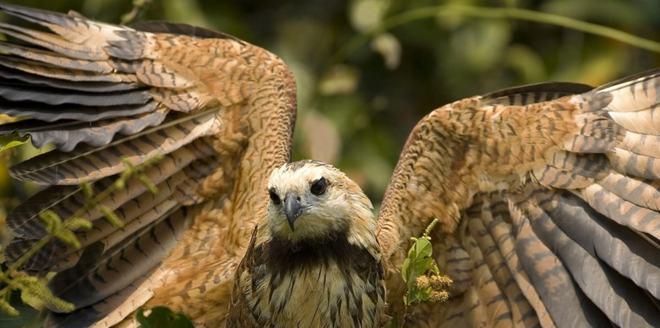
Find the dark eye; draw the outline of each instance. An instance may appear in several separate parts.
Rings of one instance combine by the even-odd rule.
[[[275,205],[279,205],[281,202],[281,200],[277,194],[274,189],[270,188],[268,192],[269,192],[269,196],[271,200]]]
[[[327,182],[325,178],[321,177],[320,179],[316,180],[311,184],[310,191],[315,195],[319,196],[325,193],[325,192],[327,188]]]

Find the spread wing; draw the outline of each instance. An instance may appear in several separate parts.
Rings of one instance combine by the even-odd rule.
[[[399,272],[411,236],[418,236],[434,217],[441,221],[434,237],[434,253],[440,268],[454,280],[449,302],[420,309],[428,311],[410,319],[413,324],[436,326],[602,327],[613,325],[623,327],[657,327],[660,323],[660,202],[660,71],[654,70],[591,90],[585,86],[565,84],[547,84],[518,88],[463,100],[437,109],[421,120],[409,137],[386,195],[380,215],[378,236],[388,268],[389,300],[396,310],[404,291]]]
[[[225,309],[217,305],[231,287],[230,281],[257,218],[266,205],[263,196],[250,190],[263,190],[270,170],[288,161],[295,114],[295,85],[291,74],[280,59],[262,49],[222,34],[189,26],[160,23],[142,24],[134,28],[93,22],[73,12],[67,15],[0,3],[1,11],[33,25],[29,28],[0,22],[0,30],[9,40],[0,42],[0,112],[20,118],[17,122],[0,126],[0,135],[28,136],[36,147],[51,145],[55,149],[11,167],[12,177],[41,184],[46,187],[11,213],[7,221],[14,237],[6,250],[9,260],[16,260],[47,232],[38,216],[48,209],[62,217],[81,216],[93,221],[93,229],[76,232],[83,248],[76,249],[58,241],[50,243],[22,267],[33,272],[58,271],[50,285],[57,295],[77,306],[73,314],[51,314],[48,324],[61,327],[86,326],[104,317],[103,326],[116,323],[150,299],[155,304],[166,304],[204,322],[223,319]],[[141,179],[133,179],[98,200],[97,206],[88,209],[81,183],[93,183],[93,195],[101,195],[119,177],[140,166]],[[103,218],[111,210],[125,225],[119,229]],[[159,191],[152,194],[144,180],[149,180]],[[213,314],[207,314],[212,306],[218,306]]]

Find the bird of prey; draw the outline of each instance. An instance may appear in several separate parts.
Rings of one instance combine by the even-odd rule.
[[[235,283],[234,300],[227,327],[379,327],[384,320],[385,293],[382,266],[379,247],[375,237],[376,223],[372,204],[357,184],[331,165],[313,161],[302,161],[285,165],[273,171],[268,184],[268,191],[270,199],[267,218],[254,233],[251,243],[238,269]]]
[[[323,176],[303,177],[292,163],[270,174],[289,161],[296,107],[294,78],[284,63],[274,54],[224,34],[179,24],[149,23],[128,27],[98,23],[73,12],[68,15],[2,4],[1,11],[35,25],[27,27],[1,23],[0,30],[9,39],[0,43],[0,112],[19,117],[20,121],[0,126],[0,133],[29,137],[35,146],[51,145],[55,149],[11,167],[13,177],[47,186],[8,215],[13,238],[5,253],[10,261],[17,258],[46,233],[38,215],[47,209],[63,217],[80,216],[93,220],[93,229],[76,232],[83,247],[78,250],[60,242],[50,243],[22,267],[38,273],[57,272],[49,284],[55,294],[76,305],[73,313],[50,313],[46,325],[57,327],[130,325],[130,314],[141,306],[165,305],[189,315],[199,326],[218,327],[227,323],[256,322],[288,306],[281,301],[289,292],[272,286],[296,288],[290,282],[274,284],[275,280],[296,277],[296,270],[260,272],[262,262],[285,266],[288,254],[263,259],[265,239],[333,217],[332,212],[306,217],[295,212],[321,177],[346,185],[336,190],[362,195],[343,175],[322,164]],[[405,288],[399,272],[411,242],[435,218],[440,222],[433,232],[433,253],[440,268],[454,280],[447,303],[418,305],[406,316],[408,326],[633,327],[660,326],[660,190],[660,131],[659,108],[660,73],[657,69],[595,88],[572,83],[549,83],[520,87],[460,100],[434,110],[417,124],[405,145],[382,204],[373,232],[379,247],[365,241],[369,253],[346,252],[353,259],[362,256],[365,261],[335,268],[356,273],[354,265],[364,265],[364,271],[379,272],[371,264],[378,258],[383,267],[388,315],[401,315]],[[95,194],[145,162],[141,176],[157,185],[158,193],[150,193],[144,181],[131,180],[91,208],[84,207],[89,190],[78,185],[92,181]],[[265,307],[257,297],[239,293],[266,278],[257,287],[270,288],[279,307],[256,313],[246,306]],[[102,218],[111,210],[126,224],[120,230]],[[349,204],[316,203],[337,210],[355,204],[368,205],[367,199],[355,199]],[[302,198],[300,204],[287,203],[287,191]],[[314,244],[304,243],[306,254],[315,254]],[[332,276],[344,280],[354,276],[339,272]],[[330,301],[349,299],[348,294],[336,295]],[[284,208],[277,214],[273,204],[279,201]],[[268,228],[275,218],[280,232]]]

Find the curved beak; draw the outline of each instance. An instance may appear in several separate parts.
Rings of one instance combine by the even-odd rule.
[[[302,208],[300,202],[300,198],[296,195],[292,193],[287,193],[284,200],[284,210],[287,220],[292,231],[294,230],[294,223],[298,217],[302,214]]]

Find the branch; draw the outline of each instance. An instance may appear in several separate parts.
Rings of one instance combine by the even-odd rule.
[[[151,0],[133,0],[133,5],[132,10],[127,13],[123,14],[121,17],[120,24],[123,25],[127,25],[134,21],[137,17],[151,2]]]
[[[442,16],[459,16],[480,18],[513,19],[529,21],[538,23],[558,26],[611,39],[639,48],[660,53],[660,43],[652,40],[647,39],[609,27],[582,21],[568,17],[542,12],[518,8],[488,7],[453,5],[440,5],[413,9],[385,19],[382,24],[372,30],[354,37],[345,44],[331,60],[331,65],[341,62],[376,35],[396,27],[418,20]]]

